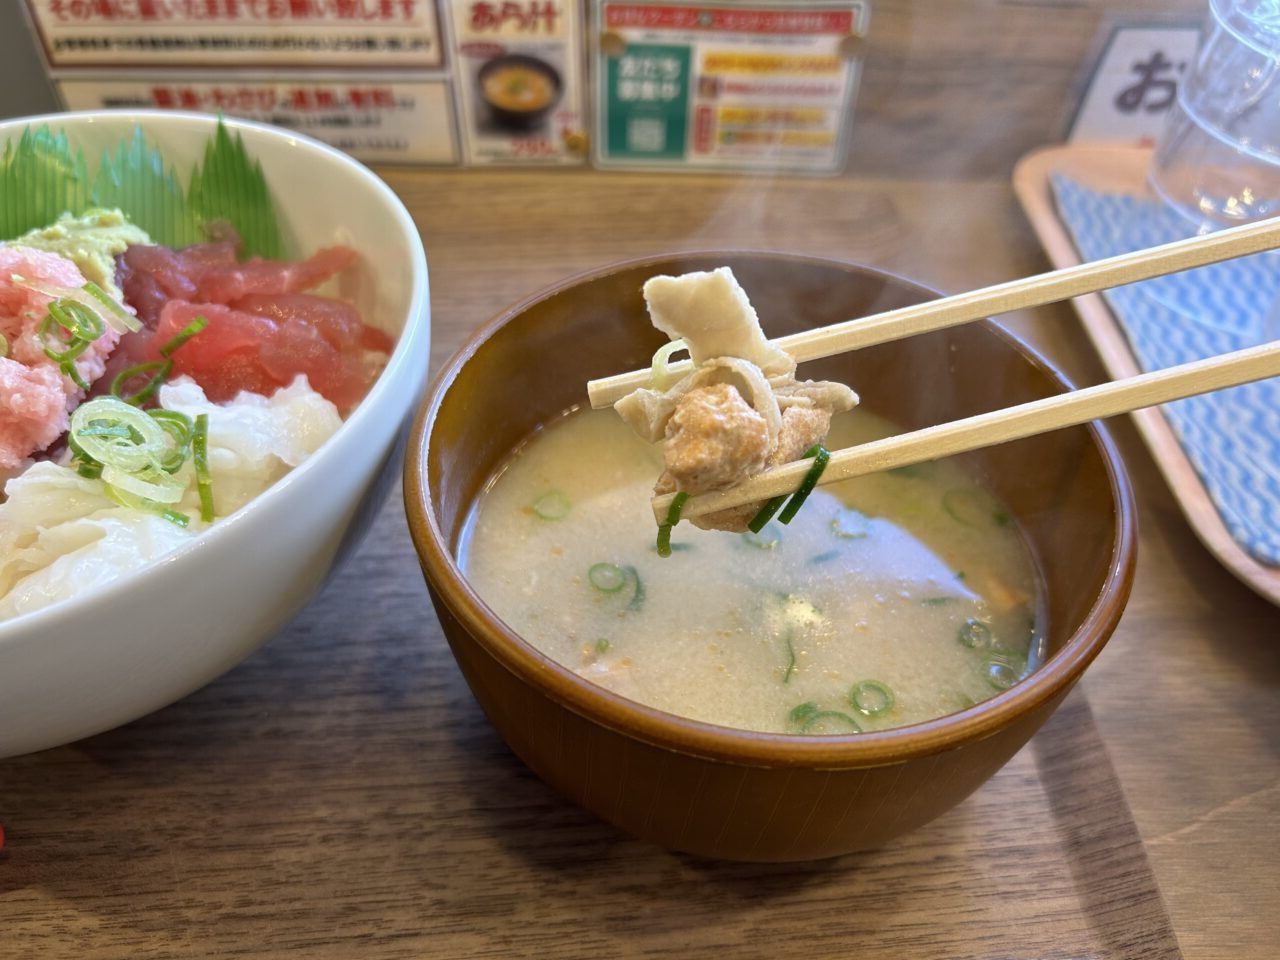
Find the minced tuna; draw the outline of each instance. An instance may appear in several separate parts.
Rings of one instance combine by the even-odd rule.
[[[47,448],[67,430],[70,413],[83,397],[83,391],[45,354],[39,331],[52,296],[27,287],[22,281],[29,281],[47,289],[82,287],[86,280],[73,262],[56,254],[18,245],[0,245],[0,332],[6,345],[0,360],[0,477],[14,471],[33,455]],[[83,382],[91,383],[103,374],[106,361],[120,335],[109,328],[74,361]]]

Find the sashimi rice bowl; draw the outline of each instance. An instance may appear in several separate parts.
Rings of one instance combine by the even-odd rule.
[[[425,383],[429,342],[427,271],[422,245],[411,218],[389,188],[361,164],[322,144],[270,126],[181,113],[99,111],[0,122],[0,757],[46,748],[114,727],[173,701],[218,676],[279,630],[314,594],[363,533],[399,467],[401,430]]]

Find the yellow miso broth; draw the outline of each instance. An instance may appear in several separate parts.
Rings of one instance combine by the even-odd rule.
[[[954,461],[939,461],[819,487],[787,526],[772,520],[758,535],[701,530],[686,522],[673,529],[671,556],[659,557],[649,500],[662,464],[661,448],[641,440],[611,411],[575,411],[534,434],[491,480],[467,519],[458,559],[477,594],[516,632],[551,658],[624,697],[687,718],[748,730],[816,734],[868,731],[928,720],[981,701],[1023,677],[1040,658],[1037,575],[1029,550],[1004,507]],[[828,446],[833,449],[900,432],[878,417],[859,409],[835,418]]]

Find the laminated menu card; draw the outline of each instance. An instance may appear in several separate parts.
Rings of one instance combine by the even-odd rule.
[[[465,162],[474,165],[503,163],[584,164],[586,143],[583,105],[581,4],[576,0],[451,0],[447,20],[456,89],[458,117]]]
[[[408,69],[440,67],[442,59],[435,0],[148,0],[27,0],[28,9],[51,68],[116,66],[131,69],[164,66],[191,68],[238,65],[293,67]]]
[[[842,168],[849,138],[860,67],[861,40],[868,28],[869,3],[844,0],[698,3],[596,0],[592,53],[595,108],[593,159],[598,166],[679,169],[763,169],[786,172],[835,173]]]

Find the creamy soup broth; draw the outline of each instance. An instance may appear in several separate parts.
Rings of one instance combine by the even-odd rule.
[[[625,697],[684,717],[742,729],[815,734],[874,730],[927,720],[973,704],[1016,682],[1039,658],[1036,569],[1016,526],[1002,507],[953,461],[941,461],[820,487],[786,527],[774,520],[758,535],[699,530],[686,522],[674,528],[670,557],[658,557],[650,502],[652,483],[662,468],[661,449],[638,438],[610,411],[575,412],[539,432],[512,457],[480,497],[464,532],[459,559],[474,589],[507,625],[550,657]],[[858,410],[836,417],[828,444],[832,449],[898,432],[880,418]]]

